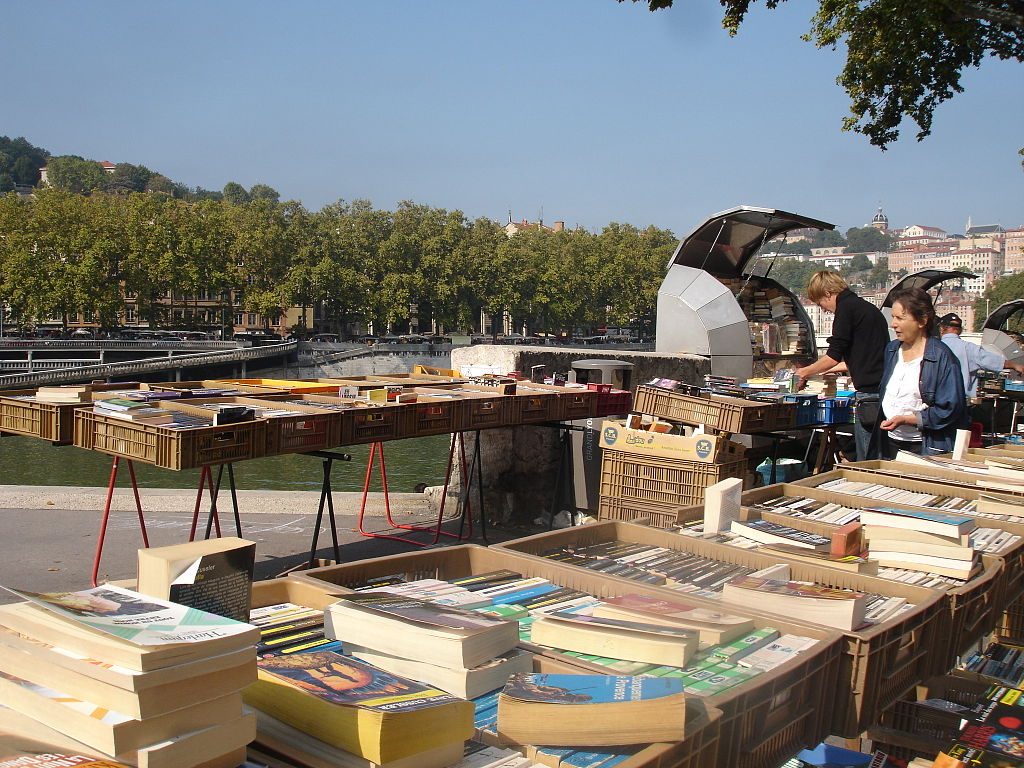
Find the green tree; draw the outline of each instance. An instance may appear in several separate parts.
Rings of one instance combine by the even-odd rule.
[[[4,172],[0,172],[0,194],[4,194],[15,189],[15,183],[13,178],[10,173]]]
[[[280,194],[273,188],[265,184],[255,184],[249,189],[248,196],[250,200],[266,200],[275,203],[279,202],[280,198]]]
[[[22,137],[12,139],[6,136],[0,136],[0,153],[6,161],[0,166],[0,171],[9,173],[14,183],[35,186],[40,178],[40,168],[46,165],[49,154],[46,150],[35,146]]]
[[[1005,303],[1024,297],[1024,272],[1018,272],[998,279],[991,283],[980,298],[976,299],[974,306],[975,314],[974,331],[980,331],[989,313]],[[1015,316],[1014,326],[1009,329],[1018,332],[1024,331],[1024,316],[1019,314]]]
[[[88,194],[95,190],[104,189],[109,180],[109,176],[98,162],[84,159],[78,156],[67,155],[50,158],[47,164],[49,184],[59,189],[78,194]]]
[[[122,193],[141,192],[145,191],[154,173],[144,166],[127,163],[116,164],[113,174],[109,174],[109,179],[104,188],[110,192]]]
[[[772,268],[768,276],[798,296],[805,295],[807,283],[811,276],[820,268],[811,262],[802,262],[796,259],[778,259]]]
[[[811,241],[811,248],[845,246],[847,243],[842,234],[835,230],[818,230],[813,235]]]
[[[873,227],[864,227],[847,229],[846,238],[848,243],[847,252],[857,253],[878,252],[888,252],[891,244],[891,236]]]
[[[868,284],[880,288],[885,287],[890,282],[890,274],[888,268],[888,257],[878,257],[867,278]]]
[[[1024,5],[1018,0],[955,0],[939,3],[923,3],[910,0],[819,0],[806,40],[821,48],[836,48],[842,44],[846,51],[846,63],[837,81],[851,98],[850,114],[843,122],[843,129],[863,133],[873,145],[884,148],[899,137],[902,120],[908,116],[918,124],[918,141],[930,134],[934,110],[942,103],[962,91],[961,72],[979,66],[986,57],[1024,61]],[[720,0],[725,10],[723,26],[734,36],[745,19],[752,0]],[[646,3],[652,11],[673,6],[673,0],[633,0]],[[766,8],[775,9],[782,0],[765,0]]]
[[[225,184],[222,192],[223,198],[227,203],[234,205],[243,205],[251,201],[249,193],[242,185],[232,181]]]
[[[857,253],[851,260],[847,268],[849,273],[852,274],[870,270],[872,269],[872,265],[867,255],[863,253]]]
[[[670,231],[651,227],[641,230],[629,224],[611,223],[605,227],[597,237],[600,253],[607,267],[597,275],[601,283],[599,295],[603,295],[608,306],[607,322],[621,326],[626,325],[636,327],[641,336],[652,335],[656,316],[658,292],[665,275],[667,263],[679,239]]]

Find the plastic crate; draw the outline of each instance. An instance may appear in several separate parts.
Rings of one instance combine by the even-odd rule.
[[[882,710],[901,698],[919,681],[936,673],[934,651],[945,649],[948,614],[947,601],[942,593],[862,574],[858,574],[755,551],[745,550],[680,534],[617,522],[602,522],[595,524],[535,535],[499,544],[494,546],[536,557],[547,551],[569,544],[584,545],[615,541],[653,545],[759,569],[780,562],[788,562],[793,580],[816,582],[830,587],[851,589],[905,598],[916,606],[882,624],[846,632],[837,685],[830,695],[830,733],[853,738],[876,720]],[[652,587],[679,601],[686,602],[690,595],[666,587]]]
[[[560,386],[530,382],[520,382],[517,386],[517,394],[530,393],[550,393],[556,395],[558,403],[555,420],[561,421],[590,418],[596,414],[598,393],[581,386]]]
[[[620,390],[612,389],[607,392],[598,392],[595,416],[601,417],[628,414],[632,409],[632,396],[630,392],[625,390]]]
[[[1007,602],[1007,571],[1019,561],[1020,545],[1009,558],[984,554],[982,572],[962,586],[949,588],[940,592],[945,598],[944,619],[946,627],[941,640],[931,642],[931,655],[935,665],[926,673],[935,674],[944,672],[954,664],[956,656],[998,625],[1002,608]],[[781,496],[794,497],[802,496],[820,501],[835,502],[857,508],[871,505],[871,501],[857,496],[839,494],[804,485],[805,480],[792,483],[784,483],[748,491],[743,494],[741,503],[745,506]],[[763,519],[828,537],[837,529],[836,525],[807,520],[765,510],[747,510],[748,517]],[[696,507],[690,507],[680,511],[680,521],[695,519],[703,515],[703,509]],[[1009,524],[991,520],[995,527],[1004,527]]]
[[[498,392],[483,392],[455,386],[442,390],[431,390],[424,388],[415,388],[417,393],[441,398],[448,397],[455,398],[458,403],[456,410],[456,431],[467,431],[508,426],[512,425],[512,418],[515,412],[511,398]]]
[[[560,417],[560,405],[557,393],[553,393],[524,388],[519,385],[515,394],[511,396],[512,404],[512,422],[520,424],[531,424],[558,421]]]
[[[203,404],[231,404],[250,407],[255,410],[257,418],[261,418],[261,409],[299,411],[299,415],[279,415],[266,417],[266,446],[263,452],[266,456],[322,450],[340,445],[342,441],[342,414],[332,409],[281,401],[270,401],[254,398],[236,397],[203,398],[193,401],[172,401],[167,407],[195,415],[208,415],[212,412]]]
[[[35,390],[11,390],[3,392],[0,396],[0,432],[38,438],[49,441],[55,445],[69,445],[73,443],[74,429],[74,412],[84,407],[91,407],[91,403],[54,403],[20,399],[16,396],[35,395]]]
[[[74,445],[172,470],[179,470],[262,457],[266,444],[266,419],[227,425],[181,429],[173,429],[163,426],[137,423],[105,416],[88,409],[78,409],[75,413]]]
[[[431,398],[427,396],[420,396],[416,402],[412,404],[414,415],[414,436],[422,436],[452,433],[458,431],[462,402],[457,400]]]
[[[745,478],[747,467],[746,457],[725,459],[716,463],[710,463],[663,457],[650,457],[616,450],[604,449],[601,467],[600,497],[671,506],[693,504],[703,501],[705,488],[725,478]]]
[[[839,424],[852,423],[853,419],[853,407],[850,400],[846,398],[829,398],[820,400],[817,405],[817,410],[818,422],[826,424]]]
[[[809,424],[817,423],[819,418],[818,409],[818,399],[816,395],[794,394],[784,394],[783,398],[783,402],[796,404],[796,414],[795,425],[799,426]]]
[[[959,737],[961,716],[954,712],[947,712],[917,703],[929,699],[943,699],[962,706],[973,706],[989,687],[989,683],[953,674],[935,677],[927,680],[918,685],[913,695],[896,703],[882,714],[878,724],[867,731],[874,748],[908,760],[917,757],[930,759]]]
[[[681,507],[668,505],[660,505],[601,496],[599,500],[598,513],[598,519],[604,521],[611,521],[640,523],[655,528],[665,528],[673,524],[677,518]]]
[[[703,425],[709,429],[733,433],[760,432],[795,426],[796,422],[796,405],[789,403],[766,403],[713,394],[694,396],[642,384],[637,388],[634,406],[635,411],[690,425]]]
[[[717,765],[732,768],[775,768],[803,746],[819,743],[828,735],[828,703],[834,694],[839,665],[840,635],[831,630],[743,610],[731,611],[752,618],[757,627],[768,626],[820,640],[816,645],[791,661],[720,694],[703,699],[707,705],[722,711]],[[472,545],[460,545],[406,554],[382,557],[301,572],[288,578],[328,582],[326,588],[340,594],[372,578],[395,574],[407,579],[432,578],[444,579],[510,568],[526,577],[541,576],[557,584],[604,597],[633,593],[664,597],[664,590],[517,553]],[[607,669],[574,665],[567,656],[550,650],[543,655],[562,661],[566,671],[607,673]],[[685,599],[697,606],[719,610],[719,603],[686,594]]]
[[[341,430],[340,445],[362,444],[407,438],[415,435],[415,403],[383,403],[371,404],[361,401],[316,394],[302,396],[304,401],[330,408],[335,408],[341,411]]]
[[[1020,597],[1002,606],[1003,610],[1000,615],[995,632],[1001,640],[1018,644],[1024,641],[1024,597]]]

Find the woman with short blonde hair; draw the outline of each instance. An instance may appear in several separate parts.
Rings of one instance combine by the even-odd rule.
[[[808,298],[817,305],[826,295],[837,295],[849,287],[844,278],[837,272],[830,270],[823,270],[814,273],[809,280],[807,286]]]

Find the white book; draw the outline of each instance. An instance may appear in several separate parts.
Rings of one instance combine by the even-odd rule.
[[[731,523],[740,519],[741,509],[741,496],[743,488],[743,480],[738,478],[728,478],[705,488],[704,515],[704,532],[709,533],[718,533],[730,529]]]

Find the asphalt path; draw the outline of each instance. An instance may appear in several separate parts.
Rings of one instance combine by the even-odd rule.
[[[36,591],[76,590],[90,586],[93,559],[100,527],[104,489],[82,488],[47,489],[0,486],[0,585]],[[308,562],[319,498],[319,493],[249,491],[238,494],[243,538],[257,542],[256,579],[272,578]],[[137,550],[143,545],[138,520],[129,491],[119,489],[109,518],[98,581],[119,581],[135,579]],[[194,494],[160,492],[160,496],[149,496],[143,488],[142,503],[151,547],[187,542],[192,524]],[[336,494],[336,519],[341,563],[423,549],[411,543],[366,537],[357,530],[359,500],[357,494]],[[391,505],[396,522],[424,525],[437,521],[421,494],[393,494]],[[430,546],[434,534],[389,530],[379,494],[370,498],[363,528],[372,532],[395,533]],[[539,529],[487,526],[487,540],[492,543],[528,535]],[[330,528],[326,514],[320,528],[316,557],[334,560]],[[236,535],[230,501],[223,498],[218,506],[223,535]],[[485,545],[477,512],[470,542]],[[198,537],[204,536],[208,505],[200,511]],[[448,519],[444,530],[459,532],[459,519]],[[440,547],[458,543],[453,537],[441,537]],[[17,599],[0,590],[0,604]]]

